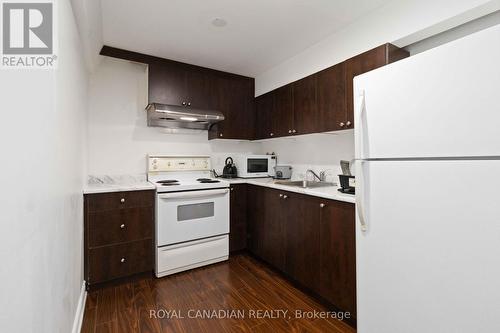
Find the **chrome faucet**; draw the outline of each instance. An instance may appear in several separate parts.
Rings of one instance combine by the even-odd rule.
[[[319,173],[323,176],[322,177],[318,176],[313,170],[309,169],[306,172],[305,177],[307,181],[307,177],[310,172],[314,177],[315,178],[319,180],[317,181],[324,181],[325,174],[323,172]]]

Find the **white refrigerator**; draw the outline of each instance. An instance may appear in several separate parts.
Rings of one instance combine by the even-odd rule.
[[[490,28],[354,78],[357,223],[356,227],[357,259],[357,319],[359,333],[454,332],[500,332],[500,25]]]

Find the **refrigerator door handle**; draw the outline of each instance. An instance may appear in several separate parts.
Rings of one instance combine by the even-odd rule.
[[[359,158],[366,158],[365,151],[365,139],[363,133],[363,122],[365,115],[366,108],[365,101],[365,92],[364,90],[360,90],[359,92],[358,90],[359,102],[359,107],[358,118],[356,121],[357,138],[358,140]]]
[[[362,197],[363,195],[363,190],[362,185],[364,181],[363,168],[364,160],[357,160],[359,163],[359,167],[357,171],[356,188],[356,210],[360,224],[362,233],[367,231],[367,226],[365,217],[364,212],[364,201]]]

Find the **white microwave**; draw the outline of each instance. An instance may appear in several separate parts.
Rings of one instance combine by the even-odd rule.
[[[238,177],[245,178],[270,177],[274,177],[275,173],[274,167],[276,166],[276,155],[241,155],[236,157],[235,163],[237,168],[237,173]]]

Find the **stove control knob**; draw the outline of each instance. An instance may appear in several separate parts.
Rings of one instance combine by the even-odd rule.
[[[125,198],[121,198],[120,202],[123,203],[125,202]]]

